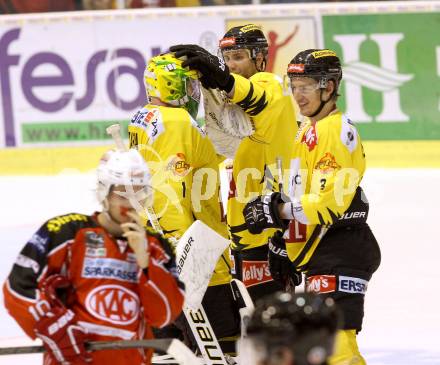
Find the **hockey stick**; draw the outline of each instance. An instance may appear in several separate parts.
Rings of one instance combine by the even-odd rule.
[[[282,195],[283,193],[283,173],[282,160],[280,156],[276,157],[276,167],[277,169],[279,182],[278,183],[279,191]]]
[[[104,341],[90,342],[86,343],[86,349],[89,351],[95,351],[111,349],[128,349],[149,348],[167,353],[171,355],[179,362],[186,365],[201,364],[200,359],[196,357],[188,347],[178,340],[174,339],[154,339],[150,340],[131,340],[109,341]],[[0,348],[0,355],[28,354],[45,352],[45,348],[42,346],[26,346],[22,347],[10,347]]]
[[[121,151],[127,151],[127,148],[122,139],[120,132],[120,125],[118,124],[114,124],[106,128],[106,130],[107,134],[111,135],[111,136],[115,143],[117,148]]]
[[[249,322],[251,316],[254,310],[254,304],[252,300],[246,287],[243,282],[237,279],[232,279],[230,284],[234,299],[236,301],[239,308],[239,312],[241,320],[241,339],[245,338],[247,335],[246,329]]]
[[[234,299],[239,307],[239,311],[241,322],[240,324],[241,328],[241,334],[239,342],[237,344],[237,364],[243,365],[248,363],[250,359],[247,359],[241,354],[240,347],[244,340],[247,336],[247,327],[250,321],[253,312],[255,308],[252,300],[246,287],[243,282],[237,279],[232,279],[230,284]]]
[[[205,311],[201,305],[201,301],[204,291],[201,296],[199,292],[194,296],[200,298],[197,304],[198,299],[190,301],[199,305],[191,305],[192,309],[197,308],[196,310],[191,310],[186,304],[182,310],[190,326],[192,332],[203,357],[207,365],[228,365]],[[203,236],[197,228],[190,230],[203,223],[197,220],[185,233],[181,239],[181,244],[177,243],[177,253],[180,245],[181,251],[185,251],[185,258],[179,268],[179,273],[182,277],[183,266],[188,262],[189,252],[195,252],[190,249],[196,237],[198,243]],[[106,129],[107,133],[111,135],[118,149],[125,152],[127,149],[122,140],[119,123],[110,126]],[[148,219],[155,230],[163,235],[163,231],[156,214],[151,204],[147,204],[146,211]],[[192,297],[194,293],[190,293],[188,289],[192,285],[187,285],[187,296]],[[209,281],[209,277],[204,290],[205,291]],[[190,270],[186,268],[185,272],[188,273]],[[199,287],[204,287],[199,282]],[[215,259],[215,263],[221,254]],[[205,235],[204,239],[209,239]],[[177,258],[177,262],[182,261]],[[210,272],[211,276],[214,268]]]
[[[283,173],[282,160],[280,156],[276,157],[276,165],[278,172],[278,176],[279,180],[278,185],[280,194],[282,195],[284,194],[283,187]],[[286,288],[285,286],[286,291],[291,293],[294,294],[295,292],[295,285],[292,279],[289,277],[286,283]]]

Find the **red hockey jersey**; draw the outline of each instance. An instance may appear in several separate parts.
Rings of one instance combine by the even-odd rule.
[[[184,299],[184,284],[179,281],[172,251],[167,242],[154,232],[148,232],[150,259],[148,268],[143,270],[138,266],[133,252],[124,238],[114,238],[97,223],[97,212],[92,216],[73,213],[50,219],[34,234],[21,251],[3,287],[6,308],[28,335],[35,339],[34,329],[35,321],[29,310],[41,297],[39,285],[47,276],[58,273],[67,277],[72,284],[70,289],[62,294],[65,305],[75,313],[81,326],[88,330],[88,341],[152,338],[151,326],[162,327],[173,321],[181,312]],[[150,364],[151,352],[136,350],[109,350],[92,352],[93,364]]]

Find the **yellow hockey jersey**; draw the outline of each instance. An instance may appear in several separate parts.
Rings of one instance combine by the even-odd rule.
[[[247,202],[252,198],[270,191],[278,191],[278,180],[276,168],[276,158],[280,157],[285,165],[290,159],[293,139],[297,131],[296,115],[291,97],[283,94],[282,82],[280,78],[274,74],[265,72],[258,72],[248,79],[236,74],[232,74],[235,80],[235,89],[232,102],[238,105],[250,116],[255,132],[250,136],[243,139],[238,147],[233,164],[232,179],[230,187],[227,211],[227,219],[232,249],[238,250],[249,249],[267,244],[270,237],[274,234],[275,230],[268,229],[257,235],[253,235],[247,231],[243,215],[243,210]]]
[[[222,221],[222,209],[219,197],[219,182],[218,157],[211,142],[195,120],[184,109],[152,105],[146,105],[135,114],[128,126],[130,147],[137,148],[147,162],[152,174],[153,196],[153,207],[157,215],[165,236],[179,239],[195,220],[200,220],[224,237],[228,238],[226,223]],[[230,283],[230,259],[228,249],[218,261],[209,286]]]
[[[298,131],[292,151],[293,157],[290,161],[289,172],[289,196],[293,203],[293,212],[295,219],[290,222],[289,229],[285,232],[286,244],[288,255],[298,269],[302,269],[306,265],[327,229],[329,225],[341,218],[351,203],[365,171],[365,157],[360,138],[355,127],[349,119],[337,110],[316,123],[305,122]]]

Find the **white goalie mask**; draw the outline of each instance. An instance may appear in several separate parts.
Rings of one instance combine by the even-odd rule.
[[[145,200],[151,193],[151,177],[149,169],[145,161],[138,151],[134,149],[126,151],[109,150],[102,156],[97,169],[97,197],[99,202],[103,204],[109,193],[112,186],[119,185],[125,186],[125,193],[119,193],[130,200],[131,205],[137,209],[141,201]],[[141,186],[145,188],[140,191],[134,192],[133,186]]]

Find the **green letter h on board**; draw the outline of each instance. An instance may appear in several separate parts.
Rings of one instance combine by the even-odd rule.
[[[373,34],[369,35],[369,39],[375,42],[378,46],[380,57],[380,66],[374,65],[360,61],[360,48],[363,42],[367,40],[367,35],[361,34],[335,35],[333,39],[341,45],[344,64],[343,70],[345,83],[346,113],[353,120],[357,122],[372,122],[373,118],[365,112],[362,93],[363,87],[382,93],[383,107],[381,113],[374,119],[378,122],[408,122],[410,117],[401,110],[400,95],[399,88],[405,83],[412,79],[414,75],[410,74],[399,74],[397,68],[397,45],[405,36],[401,33],[391,33],[389,34]]]

